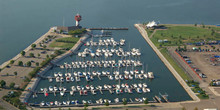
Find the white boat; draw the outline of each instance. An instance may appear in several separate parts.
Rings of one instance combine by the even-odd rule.
[[[115,98],[117,99],[114,99],[115,103],[118,103],[119,102],[119,98]]]
[[[109,80],[113,80],[114,79],[112,75],[108,75]]]
[[[83,101],[82,99],[82,103],[85,104],[88,102],[84,100]]]
[[[66,101],[63,101],[63,104],[66,105],[67,104]]]
[[[153,72],[148,72],[148,74],[149,78],[153,79],[154,77],[154,76]]]
[[[68,103],[65,105],[70,105],[70,101],[65,102]]]
[[[76,90],[75,86],[72,86],[71,89],[72,91],[76,91]]]
[[[45,104],[45,102],[43,101],[39,104],[42,106],[46,105]]]
[[[70,91],[70,95],[73,95],[74,93],[74,91]]]
[[[51,86],[49,86],[49,91],[53,91],[53,87]]]
[[[137,85],[141,88],[142,88],[142,84],[140,83]]]
[[[56,77],[56,82],[60,82],[60,77]]]
[[[57,77],[58,75],[58,73],[54,73],[54,77]]]
[[[54,91],[57,91],[58,89],[55,85],[54,87]]]
[[[145,87],[146,89],[147,85],[146,83],[145,83],[143,83],[143,87]]]
[[[64,96],[64,91],[60,91],[60,95],[63,96]]]
[[[70,79],[73,83],[74,81],[74,77],[71,77]]]

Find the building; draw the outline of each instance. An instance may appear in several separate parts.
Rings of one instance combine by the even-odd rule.
[[[158,26],[159,23],[157,23],[154,21],[150,22],[146,25],[146,28],[152,28],[156,26]]]
[[[70,27],[61,26],[53,27],[53,30],[58,33],[67,34],[68,34],[68,32],[75,30],[80,29],[83,27],[79,26],[79,21],[81,21],[81,15],[77,14],[74,18],[76,22],[76,26],[68,26]]]

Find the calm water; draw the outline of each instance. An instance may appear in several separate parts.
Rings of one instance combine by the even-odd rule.
[[[162,23],[167,23],[186,24],[195,23],[216,24],[220,24],[220,6],[219,8],[220,0],[214,0],[211,1],[207,0],[165,0],[113,0],[93,0],[92,2],[89,0],[61,0],[63,1],[55,0],[40,0],[36,1],[22,0],[19,1],[15,0],[6,1],[4,0],[0,0],[0,64],[8,60],[13,57],[43,34],[48,31],[49,27],[57,25],[63,25],[63,19],[65,19],[65,26],[74,25],[75,23],[73,17],[76,13],[80,13],[84,19],[80,22],[83,27],[129,27],[129,31],[119,31],[113,32],[114,39],[125,38],[131,45],[131,47],[140,48],[143,55],[141,59],[145,64],[148,64],[148,70],[154,72],[157,78],[151,82],[147,82],[153,92],[145,95],[148,97],[152,97],[160,92],[164,93],[165,92],[169,94],[169,100],[174,101],[191,100],[190,98],[184,90],[165,66],[135,28],[134,29],[133,23],[141,23],[152,20],[160,21]],[[48,85],[47,80],[41,80],[39,88]],[[31,99],[30,101],[33,102],[41,100],[51,100],[52,96],[48,98]],[[62,71],[55,68],[47,73],[49,74],[55,71]],[[56,100],[67,100],[56,96]],[[70,56],[66,61],[73,60]],[[97,97],[109,97],[105,94],[102,96]],[[60,63],[66,62],[64,60]],[[120,97],[126,97],[126,95]],[[129,97],[135,97],[134,95]],[[88,98],[93,98],[92,96]]]

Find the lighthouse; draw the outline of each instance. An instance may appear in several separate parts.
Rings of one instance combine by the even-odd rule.
[[[79,26],[79,21],[81,21],[81,15],[79,14],[78,13],[75,17],[76,22],[76,26]]]

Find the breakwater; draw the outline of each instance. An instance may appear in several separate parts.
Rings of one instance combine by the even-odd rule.
[[[195,94],[189,87],[181,77],[172,66],[166,59],[162,54],[153,43],[149,38],[147,33],[143,26],[140,24],[134,24],[134,25],[139,31],[144,38],[147,42],[152,48],[159,57],[171,72],[179,82],[182,86],[187,92],[195,102],[201,101],[200,100]]]

